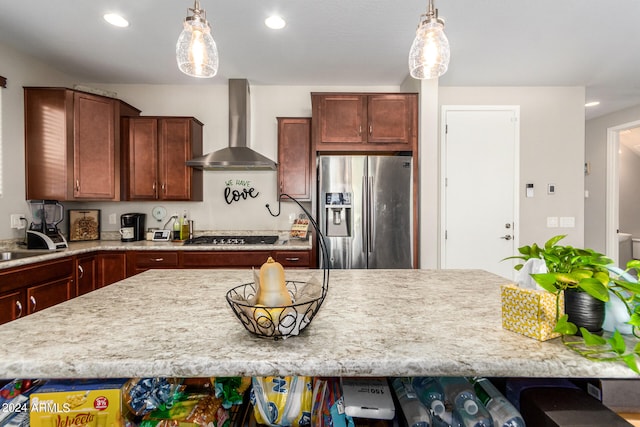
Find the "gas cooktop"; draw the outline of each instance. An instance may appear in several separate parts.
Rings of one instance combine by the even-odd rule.
[[[245,245],[268,244],[274,244],[278,239],[278,235],[268,235],[258,236],[252,235],[254,236],[201,236],[186,240],[183,245]]]

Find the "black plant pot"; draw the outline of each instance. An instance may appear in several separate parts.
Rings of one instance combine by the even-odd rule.
[[[605,311],[605,303],[584,292],[571,289],[565,291],[565,312],[568,316],[568,321],[574,323],[578,328],[583,327],[593,334],[602,335],[603,331],[602,326],[604,321]],[[581,335],[579,329],[576,335]]]

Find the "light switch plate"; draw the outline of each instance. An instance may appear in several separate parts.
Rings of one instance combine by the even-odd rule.
[[[547,217],[547,228],[556,228],[559,226],[558,217]]]
[[[560,227],[567,228],[574,228],[575,226],[575,217],[560,217]]]

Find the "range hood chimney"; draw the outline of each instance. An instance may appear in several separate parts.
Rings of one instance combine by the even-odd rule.
[[[186,162],[186,166],[207,170],[276,170],[276,163],[270,159],[249,148],[247,144],[250,138],[250,91],[248,79],[231,79],[228,81],[229,93],[229,146],[203,156],[194,158]]]

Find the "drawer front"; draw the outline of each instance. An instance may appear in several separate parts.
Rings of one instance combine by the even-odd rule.
[[[310,253],[307,251],[276,251],[274,258],[285,267],[310,267]]]
[[[184,251],[183,256],[182,266],[186,268],[249,268],[254,267],[259,268],[267,259],[271,254],[267,251]]]
[[[135,268],[178,268],[179,264],[179,260],[178,253],[174,251],[137,251],[135,257]]]
[[[41,262],[30,265],[8,269],[0,274],[0,292],[53,281],[62,278],[68,278],[72,277],[74,269],[74,263],[72,257],[63,258],[63,259]]]

